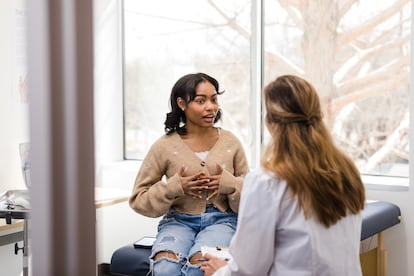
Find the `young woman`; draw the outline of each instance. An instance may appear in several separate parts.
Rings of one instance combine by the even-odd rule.
[[[359,252],[362,219],[361,214],[365,201],[365,190],[358,171],[353,162],[335,146],[328,131],[323,122],[319,98],[314,88],[305,80],[296,76],[286,75],[278,78],[267,86],[264,90],[266,112],[266,125],[271,135],[272,139],[265,151],[262,161],[262,168],[248,174],[245,179],[241,198],[237,229],[230,246],[231,260],[227,263],[210,255],[205,256],[210,260],[203,263],[202,268],[206,275],[293,275],[297,276],[312,275],[356,276],[361,275]]]
[[[215,127],[222,114],[218,103],[219,85],[216,79],[204,73],[183,75],[173,86],[170,98],[171,112],[167,113],[165,124],[166,134],[153,144],[145,158],[138,173],[129,203],[136,212],[149,217],[164,216],[159,223],[157,236],[150,255],[151,271],[156,275],[204,275],[200,268],[201,246],[228,246],[236,228],[238,208],[244,175],[248,172],[248,166],[244,150],[239,140],[229,131]]]

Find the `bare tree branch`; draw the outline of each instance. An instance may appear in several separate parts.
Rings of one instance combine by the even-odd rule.
[[[376,84],[368,88],[362,89],[334,99],[330,102],[329,107],[329,111],[333,114],[341,109],[348,104],[354,102],[360,101],[368,98],[385,92],[409,82],[409,72],[403,72],[397,75],[394,75],[392,79],[379,79]]]
[[[242,27],[235,22],[235,18],[232,18],[228,16],[215,4],[213,0],[208,0],[208,3],[225,19],[229,25],[229,26],[235,30],[241,35],[247,39],[250,39],[250,33],[247,31]]]
[[[356,89],[361,89],[370,86],[374,85],[380,80],[386,79],[393,78],[393,74],[390,72],[399,72],[403,71],[404,67],[409,66],[409,61],[406,57],[402,57],[395,60],[366,75],[363,77],[358,78],[358,77],[342,83],[338,84],[338,88],[337,90],[338,94],[343,95],[348,94]]]
[[[382,32],[381,34],[372,41],[372,45],[377,45],[386,43],[390,41],[391,40],[395,39],[395,37],[396,29],[401,30],[404,24],[406,24],[410,25],[411,23],[411,18],[406,18],[406,19],[399,21],[398,24],[387,30]]]
[[[303,5],[302,2],[302,0],[279,0],[279,2],[283,5],[289,5],[293,6],[297,8]]]
[[[338,18],[341,19],[342,19],[344,15],[348,12],[353,5],[359,1],[357,0],[344,0],[339,2],[345,2],[339,7],[338,12]]]
[[[341,46],[349,43],[353,40],[360,36],[373,30],[378,25],[394,15],[396,13],[400,12],[403,6],[410,2],[410,0],[400,0],[376,16],[371,18],[365,22],[363,22],[356,27],[343,33],[338,36],[337,43],[337,47],[341,47]]]
[[[266,50],[265,54],[268,59],[268,62],[274,62],[280,66],[284,66],[286,69],[286,71],[294,73],[299,75],[303,75],[303,70],[282,55],[278,53],[274,53],[267,51]],[[208,0],[208,3],[226,20],[231,28],[232,28],[241,35],[247,39],[250,39],[250,33],[249,33],[236,23],[235,20],[226,15],[214,2],[213,0]]]
[[[410,42],[410,37],[408,34],[407,36],[384,44],[380,44],[376,46],[369,49],[364,50],[356,49],[354,56],[348,58],[344,64],[337,70],[335,74],[335,78],[334,78],[337,83],[341,80],[343,80],[348,73],[349,72],[356,68],[359,68],[365,61],[374,56],[377,56],[383,52],[387,51],[390,49],[400,47],[405,44]]]
[[[386,158],[389,154],[393,152],[395,145],[399,144],[400,139],[402,131],[408,129],[408,121],[409,116],[407,111],[404,117],[404,118],[396,129],[387,137],[386,141],[383,146],[370,157],[365,166],[365,171],[370,171],[374,169],[376,165]]]
[[[292,19],[295,23],[295,24],[299,29],[303,29],[303,22],[302,17],[299,17],[298,15],[299,11],[298,7],[300,7],[299,3],[298,1],[286,0],[280,0],[279,2],[280,4],[286,11],[289,15],[291,20]]]
[[[283,67],[283,71],[287,73],[296,74],[300,76],[304,76],[304,70],[300,67],[296,65],[288,59],[286,58],[282,55],[278,53],[267,51],[265,53],[265,58],[268,64],[277,64],[277,66],[282,67]]]

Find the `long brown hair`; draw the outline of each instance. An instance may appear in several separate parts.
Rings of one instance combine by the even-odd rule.
[[[328,227],[334,224],[343,217],[349,214],[357,214],[364,208],[365,196],[365,190],[358,170],[352,160],[336,147],[323,121],[319,98],[317,92],[309,82],[297,76],[287,75],[279,77],[264,88],[264,95],[266,112],[266,120],[273,139],[266,149],[262,159],[262,166],[266,169],[274,172],[280,177],[285,180],[293,193],[298,199],[300,208],[304,211],[305,217],[315,216],[324,225]]]

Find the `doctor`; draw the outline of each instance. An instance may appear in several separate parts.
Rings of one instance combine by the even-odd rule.
[[[206,275],[292,275],[296,276],[309,275],[357,276],[362,274],[359,259],[359,249],[362,219],[361,211],[364,207],[365,191],[358,170],[353,161],[335,146],[329,133],[323,122],[319,98],[313,86],[305,80],[296,76],[286,75],[277,78],[264,89],[266,112],[266,125],[273,138],[264,153],[261,164],[261,168],[248,174],[245,179],[241,196],[237,229],[230,245],[230,252],[233,258],[228,263],[211,255],[206,254],[207,261],[203,263],[201,268]]]

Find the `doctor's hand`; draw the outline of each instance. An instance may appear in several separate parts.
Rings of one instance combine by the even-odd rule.
[[[183,190],[185,195],[191,196],[195,198],[202,198],[203,193],[209,189],[209,186],[205,185],[210,181],[210,179],[205,177],[205,173],[202,171],[190,176],[184,176],[184,175],[186,168],[184,164],[180,169],[178,173]]]
[[[226,265],[227,265],[227,262],[224,260],[220,258],[214,256],[207,253],[203,256],[208,260],[203,262],[202,263],[200,269],[204,272],[204,276],[210,276],[214,274],[217,270]]]

